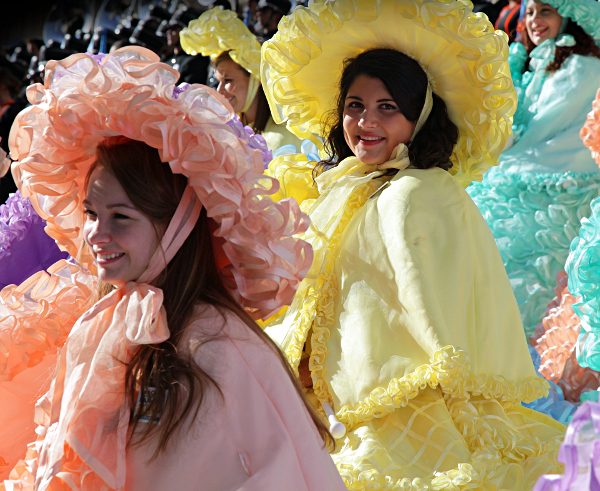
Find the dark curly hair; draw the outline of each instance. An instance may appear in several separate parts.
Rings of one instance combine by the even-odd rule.
[[[545,69],[549,72],[555,72],[560,69],[565,60],[572,54],[585,55],[591,55],[600,58],[600,47],[597,46],[593,38],[588,34],[575,22],[569,19],[566,27],[564,33],[572,35],[575,39],[577,45],[570,47],[556,47],[555,56],[555,61],[549,64]],[[519,30],[521,36],[520,40],[525,47],[529,55],[536,46],[530,38],[528,34],[525,21],[520,23]]]
[[[322,172],[336,166],[340,162],[353,154],[344,137],[343,128],[343,118],[346,96],[351,85],[361,74],[381,80],[406,119],[413,123],[417,122],[425,102],[428,81],[426,74],[417,61],[397,50],[386,48],[374,48],[366,51],[353,58],[344,59],[342,74],[339,83],[339,90],[335,109],[325,116],[326,136],[325,147],[329,158],[318,163],[312,173],[315,177]],[[432,110],[427,120],[412,142],[408,144],[410,161],[413,168],[425,169],[437,167],[447,170],[452,166],[450,158],[458,137],[458,128],[449,118],[444,101],[434,93]]]

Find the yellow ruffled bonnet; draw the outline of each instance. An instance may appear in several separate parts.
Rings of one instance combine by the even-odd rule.
[[[204,56],[209,56],[214,59],[224,52],[229,51],[230,58],[249,72],[260,81],[261,46],[257,39],[233,11],[216,7],[204,13],[197,19],[190,22],[187,28],[182,29],[180,33],[180,43],[185,52],[191,55],[195,55],[199,53]]]
[[[278,33],[263,45],[261,70],[262,84],[276,124],[286,122],[287,128],[299,138],[312,140],[323,151],[324,114],[334,109],[343,60],[371,48],[386,47],[399,50],[418,60],[428,74],[434,90],[446,103],[450,117],[459,129],[459,138],[451,158],[453,166],[449,171],[466,187],[472,180],[479,180],[489,167],[496,165],[511,133],[512,118],[517,102],[508,64],[508,47],[506,34],[495,30],[485,16],[473,13],[470,2],[459,0],[316,0],[309,8],[300,7],[280,21]]]

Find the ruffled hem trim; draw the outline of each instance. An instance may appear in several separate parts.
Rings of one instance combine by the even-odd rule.
[[[562,434],[545,441],[523,435],[508,419],[503,418],[504,426],[490,424],[489,420],[477,414],[476,410],[464,399],[449,399],[448,406],[452,420],[463,436],[471,455],[470,462],[461,464],[449,471],[435,472],[425,478],[402,478],[397,481],[375,469],[361,470],[355,465],[335,462],[348,489],[352,491],[427,491],[440,490],[450,491],[469,490],[473,491],[486,489],[490,482],[502,480],[503,474],[498,470],[503,466],[523,463],[530,458],[538,458],[547,462],[545,470],[537,472],[556,472],[561,468],[556,459],[562,438]],[[518,412],[527,413],[521,409],[507,405],[505,409],[514,409]],[[528,478],[533,485],[538,476],[531,474]]]
[[[37,365],[45,356],[55,353],[64,343],[71,329],[77,320],[89,307],[89,302],[95,288],[95,278],[78,266],[61,259],[46,271],[40,271],[18,286],[10,285],[0,291],[0,382],[11,380],[19,373],[28,368]]]
[[[586,122],[580,132],[580,136],[585,146],[591,150],[592,156],[598,165],[600,166],[600,88],[596,95],[596,97],[592,104],[592,110],[588,115]]]
[[[435,352],[430,364],[422,365],[409,374],[399,379],[392,379],[388,384],[387,388],[379,387],[373,390],[371,394],[351,409],[346,406],[341,407],[337,412],[337,418],[350,431],[360,424],[386,415],[401,407],[405,407],[411,399],[417,397],[420,391],[428,386],[434,388],[439,386],[444,393],[454,398],[464,398],[472,396],[482,396],[487,399],[492,399],[508,404],[524,402],[528,403],[547,395],[549,390],[548,382],[541,377],[530,377],[517,384],[499,375],[476,375],[471,372],[467,354],[462,350],[447,346]]]
[[[560,192],[565,192],[572,193],[578,190],[586,191],[592,186],[597,187],[597,183],[600,182],[600,173],[595,172],[577,173],[570,171],[562,173],[538,173],[525,171],[523,172],[503,172],[501,166],[490,169],[485,175],[482,182],[473,184],[469,189],[480,189],[483,187],[501,187],[509,189],[512,187],[526,187],[528,191],[536,193],[545,189],[549,194],[556,194]]]

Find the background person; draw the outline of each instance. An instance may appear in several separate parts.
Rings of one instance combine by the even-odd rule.
[[[216,8],[202,14],[198,19],[190,22],[189,26],[180,33],[181,43],[185,51],[191,54],[199,53],[212,58],[218,85],[217,90],[232,106],[244,125],[248,125],[257,133],[265,138],[268,148],[276,154],[279,148],[285,147],[284,153],[299,152],[301,145],[300,140],[286,129],[284,125],[275,124],[260,81],[260,44],[257,39],[246,27],[234,12]]]
[[[557,273],[563,269],[571,241],[577,233],[580,218],[590,214],[589,203],[599,194],[600,172],[578,135],[594,98],[600,76],[600,50],[593,38],[600,39],[600,3],[590,0],[574,0],[568,4],[553,0],[546,3],[530,0],[526,3],[526,13],[522,24],[521,41],[512,45],[509,60],[513,80],[519,96],[517,110],[514,117],[512,142],[500,156],[500,165],[486,173],[481,183],[474,183],[468,190],[492,230],[518,302],[527,336],[532,334],[535,326],[544,317],[546,307],[553,297]]]

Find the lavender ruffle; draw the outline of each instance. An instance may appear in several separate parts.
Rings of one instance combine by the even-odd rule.
[[[536,484],[533,491],[600,491],[600,403],[587,401],[576,411],[568,427],[564,441],[561,446],[557,459],[565,465],[564,475],[543,475]]]
[[[243,139],[250,148],[262,151],[264,169],[266,169],[273,158],[271,150],[268,149],[264,136],[255,134],[253,130],[248,126],[244,126],[237,115],[233,115],[235,116],[226,124],[235,131],[238,138]]]
[[[0,206],[0,289],[10,284],[19,284],[33,274],[46,269],[60,259],[65,259],[69,257],[67,253],[60,251],[54,241],[44,232],[45,222],[36,212],[28,199],[23,197],[17,191],[15,194],[11,194],[5,204]]]

